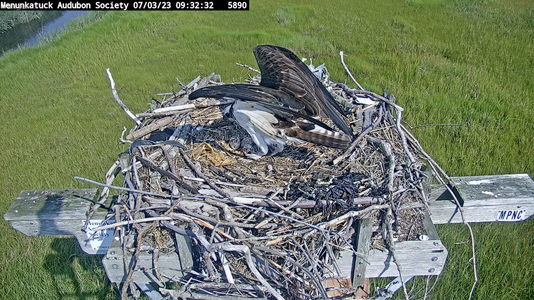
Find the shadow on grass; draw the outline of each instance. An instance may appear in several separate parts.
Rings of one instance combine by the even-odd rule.
[[[102,255],[86,255],[80,248],[75,238],[62,238],[58,237],[52,241],[51,246],[52,253],[46,256],[44,260],[43,267],[50,274],[53,279],[58,299],[119,299],[119,295],[114,287],[109,281],[106,276],[101,263]]]

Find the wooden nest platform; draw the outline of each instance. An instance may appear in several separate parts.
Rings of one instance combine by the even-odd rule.
[[[112,211],[111,218],[116,223],[106,226],[118,228],[113,246],[129,258],[121,265],[126,271],[123,295],[134,280],[134,273],[145,273],[170,299],[193,298],[214,298],[243,299],[247,298],[310,299],[349,296],[357,292],[358,287],[340,281],[355,276],[352,262],[342,263],[339,256],[359,257],[364,263],[370,250],[392,253],[395,260],[394,243],[427,240],[429,234],[424,224],[428,215],[427,202],[432,173],[417,141],[401,124],[402,108],[396,105],[393,97],[350,88],[343,84],[329,81],[326,73],[322,78],[328,89],[347,112],[347,120],[357,135],[349,149],[342,150],[309,144],[287,144],[284,150],[273,156],[250,159],[247,155],[256,151],[256,146],[245,131],[224,113],[232,101],[200,98],[190,102],[188,95],[194,90],[205,86],[222,84],[219,76],[212,74],[204,78],[198,77],[178,92],[164,95],[162,101],[153,101],[149,110],[131,117],[138,123],[125,138],[132,143],[106,174],[106,183],[94,211],[109,199],[109,190],[117,175],[122,172],[124,180],[120,193],[108,204]],[[362,220],[367,220],[370,238],[366,246],[358,245]],[[108,251],[107,260],[112,261],[105,269],[113,269],[121,258]],[[174,265],[160,256],[170,254],[179,256]],[[169,275],[163,269],[173,269],[181,275]],[[259,83],[258,77],[251,77],[248,83]],[[143,265],[142,256],[149,262]]]

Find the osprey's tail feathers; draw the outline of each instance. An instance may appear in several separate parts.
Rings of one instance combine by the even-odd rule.
[[[350,136],[342,132],[331,131],[323,128],[314,124],[310,124],[307,126],[295,126],[290,128],[286,128],[284,132],[288,139],[294,138],[295,139],[310,142],[316,144],[322,145],[333,148],[345,149],[349,147],[351,140]]]
[[[323,109],[328,117],[334,122],[338,128],[348,135],[353,135],[352,131],[340,114],[344,114],[342,108],[328,91],[324,85],[316,78],[317,80],[317,85],[320,89],[322,93],[323,97],[326,101],[324,103]]]

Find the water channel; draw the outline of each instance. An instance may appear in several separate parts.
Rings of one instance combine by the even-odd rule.
[[[6,32],[0,34],[0,56],[2,56],[5,51],[18,49],[18,48],[31,46],[36,44],[44,37],[52,33],[62,29],[70,22],[74,19],[87,15],[89,11],[58,11],[57,14],[53,14],[51,19],[45,19],[35,20],[25,24],[21,24]]]

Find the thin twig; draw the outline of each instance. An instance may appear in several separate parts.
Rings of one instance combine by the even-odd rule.
[[[189,192],[193,194],[198,194],[198,190],[197,190],[186,183],[179,177],[176,175],[157,166],[152,162],[149,159],[141,157],[137,157],[137,158],[142,164],[151,169],[158,172],[163,175],[172,179],[180,186]]]
[[[415,159],[408,146],[407,143],[403,128],[401,125],[402,111],[404,110],[396,108],[395,106],[396,112],[396,126],[399,134],[401,138],[402,144],[405,152],[408,156],[410,160],[410,161],[413,165],[415,163]]]
[[[104,187],[101,192],[99,200],[97,203],[95,203],[89,212],[86,221],[86,225],[84,229],[86,229],[89,224],[89,221],[92,217],[95,212],[107,201],[109,194],[109,187]],[[111,184],[120,170],[119,167],[120,163],[117,159],[108,170],[105,175],[106,181],[107,184]]]
[[[390,217],[392,213],[391,205],[390,204],[386,212],[385,221],[387,232],[386,236],[383,237],[385,240],[389,250],[393,256],[393,260],[397,268],[399,275],[400,281],[401,281],[405,297],[406,300],[409,300],[409,297],[402,273],[401,266],[398,260],[398,255],[397,257],[396,253],[393,236],[393,231],[391,223]]]
[[[109,68],[106,68],[106,72],[108,76],[112,93],[114,99],[117,103],[125,112],[138,126],[141,125],[141,121],[133,114],[121,100],[119,97],[115,87],[115,83],[113,79],[110,71]]]
[[[453,198],[456,204],[462,220],[462,223],[467,226],[470,233],[472,247],[473,261],[473,270],[475,279],[470,293],[469,300],[471,300],[474,294],[475,289],[478,282],[478,275],[476,253],[476,245],[474,233],[471,226],[464,216],[464,212],[459,200],[456,196],[450,185],[452,182],[450,178],[447,174],[423,148],[415,137],[408,131],[406,131],[411,143],[416,147],[417,147],[421,154],[423,154],[430,164],[433,170],[434,176],[438,181],[441,184],[447,189]],[[446,178],[447,182],[442,178],[442,176]]]
[[[388,177],[388,181],[387,186],[388,192],[392,193],[393,191],[394,176],[395,162],[395,156],[392,150],[392,148],[391,144],[383,140],[368,136],[365,138],[371,142],[378,145],[381,150],[386,158],[388,162],[388,167],[387,171]]]
[[[247,68],[252,71],[260,74],[262,73],[260,71],[253,68],[245,64],[236,63],[236,65],[240,66],[241,67]]]
[[[361,90],[365,90],[364,89],[357,81],[353,76],[352,74],[346,65],[344,61],[343,55],[344,57],[344,52],[342,51],[340,51],[339,56],[340,54],[341,62],[342,64],[348,74],[351,78]]]
[[[270,285],[256,268],[251,255],[250,250],[247,246],[243,245],[218,244],[212,244],[209,249],[211,251],[219,251],[234,252],[238,252],[242,253],[245,257],[246,263],[250,270],[262,284],[276,299],[281,300],[285,299]]]
[[[356,147],[356,146],[360,144],[364,137],[375,128],[382,121],[383,111],[383,107],[381,106],[380,105],[377,120],[372,124],[374,125],[370,126],[363,131],[351,144],[347,150],[340,156],[333,161],[333,164],[336,165],[340,162],[345,160],[348,156],[349,157]]]
[[[176,199],[180,197],[178,196],[158,193],[140,190],[133,189],[110,185],[111,184],[104,184],[99,182],[84,178],[76,176],[75,175],[74,179],[90,183],[98,186],[110,188],[112,189],[141,194],[165,198],[174,198]]]

